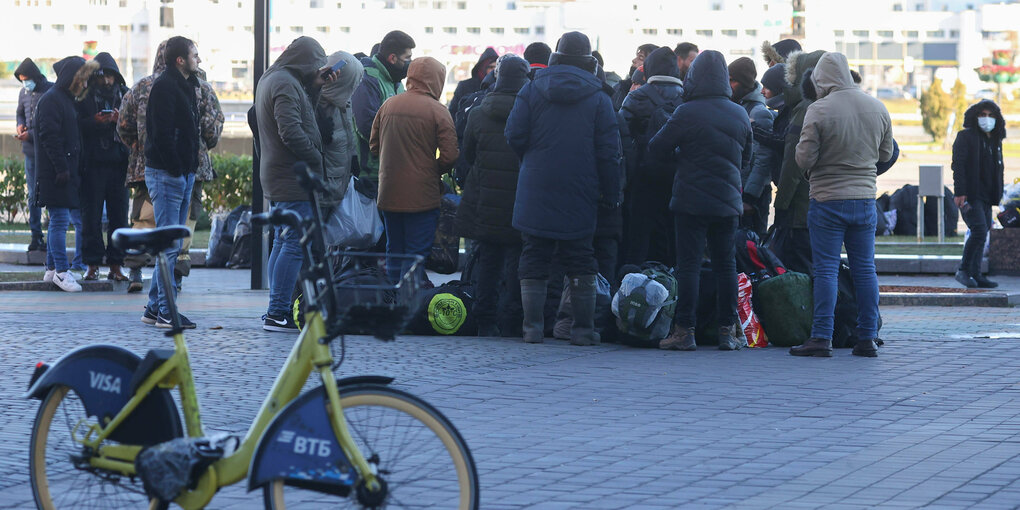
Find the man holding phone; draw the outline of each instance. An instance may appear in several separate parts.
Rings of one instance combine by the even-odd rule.
[[[107,279],[126,282],[127,278],[120,270],[124,262],[124,253],[113,245],[111,237],[114,230],[127,226],[128,193],[125,186],[128,158],[128,149],[120,140],[117,131],[118,112],[124,95],[129,91],[114,59],[108,52],[101,52],[93,59],[101,66],[90,79],[86,97],[78,103],[79,123],[83,140],[83,160],[81,194],[81,203],[83,247],[83,259],[88,268],[84,280],[98,280],[99,267],[104,261],[110,268]],[[104,246],[102,225],[104,205],[107,213],[107,238]]]
[[[323,85],[336,79],[337,73],[327,66],[326,52],[314,38],[300,37],[292,42],[266,71],[257,85],[255,105],[260,151],[260,176],[265,196],[274,208],[292,210],[304,218],[311,217],[312,211],[307,192],[300,186],[293,168],[296,163],[303,161],[314,174],[323,175],[323,143],[315,117],[315,105]],[[302,262],[299,233],[291,229],[277,228],[268,265],[270,299],[267,311],[263,318],[263,329],[268,331],[297,333],[299,329],[293,319],[290,300]]]

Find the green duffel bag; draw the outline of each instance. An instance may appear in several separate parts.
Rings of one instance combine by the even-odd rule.
[[[782,347],[789,347],[801,345],[810,338],[813,316],[813,296],[810,276],[800,273],[789,271],[783,274],[760,281],[753,290],[752,297],[753,307],[768,338],[769,344]]]

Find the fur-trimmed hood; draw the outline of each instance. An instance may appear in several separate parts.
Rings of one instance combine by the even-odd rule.
[[[762,55],[764,60],[768,64],[772,62],[780,63],[784,63],[788,60],[781,56],[773,47],[770,42],[766,40],[762,43],[761,50]]]
[[[803,97],[800,85],[803,78],[804,71],[815,66],[821,57],[825,54],[825,50],[817,50],[810,53],[806,53],[798,51],[791,52],[787,58],[785,79],[788,85],[784,90],[787,105],[793,106],[800,102]]]
[[[800,43],[793,39],[784,39],[773,44],[768,41],[764,41],[762,47],[762,54],[767,64],[775,63],[779,64],[788,62],[791,53],[802,50]]]
[[[80,101],[84,96],[87,89],[88,82],[93,73],[100,69],[100,63],[93,61],[86,61],[80,57],[66,57],[54,64],[54,69],[57,75],[55,86],[61,89],[68,91],[75,99]]]

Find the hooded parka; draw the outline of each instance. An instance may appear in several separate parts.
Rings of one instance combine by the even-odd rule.
[[[472,68],[470,78],[460,81],[449,104],[449,110],[454,119],[461,109],[460,104],[461,99],[476,92],[482,88],[482,81],[487,74],[487,68],[490,64],[495,63],[499,56],[495,49],[491,47],[487,47],[480,56],[477,62]]]
[[[28,134],[27,139],[22,142],[22,150],[25,155],[35,158],[35,113],[38,102],[42,95],[49,90],[52,85],[46,78],[31,58],[25,58],[15,71],[15,77],[21,82],[20,76],[25,76],[34,83],[34,87],[31,91],[24,87],[19,90],[18,104],[16,111],[16,117],[17,125],[26,127]]]
[[[801,85],[804,71],[815,66],[825,51],[819,50],[811,53],[794,52],[788,55],[786,65],[786,78],[787,86],[784,90],[785,105],[790,113],[783,154],[783,160],[775,197],[776,222],[788,227],[806,229],[809,204],[809,184],[802,169],[798,165],[796,159],[796,147],[800,140],[800,133],[810,101],[802,96]]]
[[[967,109],[964,116],[963,129],[958,133],[953,145],[952,158],[952,166],[955,196],[964,196],[993,205],[999,202],[1003,194],[1004,168],[1002,150],[1002,140],[1006,137],[1005,122],[1000,109],[992,100],[982,100]],[[988,135],[978,127],[978,114],[986,109],[991,111],[996,124]]]
[[[115,122],[100,122],[95,119],[96,114],[105,110],[119,110],[123,96],[129,91],[120,72],[117,63],[109,53],[103,52],[96,55],[93,60],[99,64],[101,73],[114,75],[115,81],[112,86],[106,87],[100,83],[101,79],[93,79],[84,99],[78,103],[79,123],[83,139],[83,153],[84,169],[86,174],[92,164],[106,164],[126,165],[128,152],[127,147],[121,143],[116,133],[117,127]]]
[[[299,37],[293,41],[267,70],[259,82],[255,100],[260,146],[260,176],[266,198],[272,202],[308,201],[308,194],[300,185],[292,167],[299,161],[306,163],[311,172],[322,176],[323,166],[322,142],[315,116],[314,99],[310,98],[305,86],[314,79],[314,75],[326,64],[327,58],[320,44],[310,37]]]
[[[689,215],[727,217],[740,215],[742,211],[740,170],[751,157],[751,131],[749,119],[745,110],[730,100],[731,91],[725,59],[720,52],[707,50],[698,55],[688,72],[684,85],[683,103],[674,112],[670,119],[649,143],[649,151],[658,158],[668,158],[674,154],[677,159],[677,169],[673,183],[673,196],[670,202],[670,211]]]
[[[320,196],[320,205],[331,206],[341,202],[348,188],[352,172],[352,159],[357,157],[357,137],[354,127],[350,101],[353,94],[360,84],[363,76],[363,67],[359,60],[349,53],[340,51],[329,56],[326,65],[331,67],[341,60],[346,62],[340,70],[336,80],[323,86],[317,106],[316,114],[320,123],[326,129],[320,129],[323,140],[324,176],[327,191]]]
[[[56,83],[40,98],[36,112],[36,155],[38,194],[38,206],[61,208],[79,208],[80,164],[82,144],[75,101],[85,92],[89,77],[100,65],[94,62],[87,63],[80,57],[67,57],[53,65],[57,75]],[[63,182],[58,184],[58,178]]]
[[[421,57],[410,62],[407,76],[408,88],[406,93],[395,96],[383,103],[372,125],[370,147],[372,154],[377,155],[380,163],[378,209],[388,212],[422,212],[439,208],[442,194],[440,176],[450,171],[458,156],[457,141],[453,120],[449,112],[439,101],[445,80],[446,68],[433,57]]]

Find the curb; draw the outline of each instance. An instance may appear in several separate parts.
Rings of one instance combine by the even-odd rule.
[[[880,293],[879,302],[880,306],[959,306],[982,307],[1011,307],[1020,305],[1020,294],[1010,294],[999,292],[990,292],[986,293],[972,293],[968,294],[956,293]]]
[[[0,291],[44,291],[65,292],[53,283],[39,281],[11,282],[0,282]],[[128,288],[129,282],[123,282],[107,280],[86,281],[78,281],[82,288],[82,292],[119,292],[126,293]],[[139,293],[146,293],[152,278],[143,278],[143,291]]]

